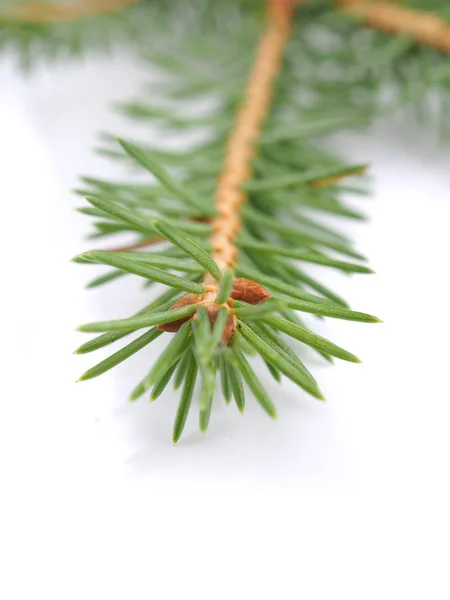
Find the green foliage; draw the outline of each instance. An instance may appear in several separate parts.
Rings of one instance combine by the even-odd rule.
[[[154,227],[156,232],[179,248],[198,263],[204,270],[212,275],[216,279],[221,279],[221,274],[220,269],[202,245],[193,238],[162,221],[154,221]]]
[[[186,372],[183,389],[181,394],[180,401],[175,420],[173,432],[173,441],[175,445],[180,438],[184,428],[190,408],[194,391],[195,384],[197,376],[197,366],[192,352],[188,352],[187,355],[186,368],[185,372]]]
[[[126,346],[83,374],[78,381],[82,381],[94,378],[102,374],[121,363],[150,343],[162,333],[155,328],[150,330]]]
[[[194,356],[200,372],[201,378],[200,407],[200,428],[202,432],[206,431],[209,423],[213,397],[215,388],[215,382],[218,365],[218,360],[222,345],[222,337],[228,316],[228,310],[225,306],[219,310],[216,320],[212,327],[211,325],[207,310],[203,307],[199,307],[193,326],[194,340]]]
[[[93,323],[81,326],[79,330],[85,332],[104,332],[127,331],[132,332],[138,329],[145,328],[154,325],[159,325],[172,322],[183,318],[192,316],[196,309],[195,305],[190,305],[173,311],[157,312],[153,312],[123,319]]]
[[[239,365],[237,360],[235,354],[227,349],[223,354],[224,368],[227,374],[228,380],[227,384],[229,388],[227,392],[228,396],[233,395],[237,407],[240,413],[243,414],[245,409],[245,393],[241,374],[239,369]]]
[[[221,276],[220,279],[220,283],[219,292],[216,299],[217,304],[224,304],[229,299],[232,289],[234,277],[234,269],[227,268]]]
[[[273,345],[269,343],[253,329],[250,325],[247,325],[243,322],[239,322],[239,330],[251,344],[269,364],[280,370],[285,375],[310,394],[319,399],[324,399],[318,387],[301,371],[282,355],[277,350]]]
[[[168,345],[147,375],[136,387],[131,394],[130,400],[135,401],[141,396],[154,384],[158,384],[161,380],[172,367],[177,364],[183,356],[188,350],[191,337],[191,323],[186,323],[181,328]]]
[[[174,275],[162,269],[148,265],[145,259],[136,258],[132,256],[124,255],[126,253],[117,252],[93,251],[77,257],[83,260],[89,260],[116,267],[122,271],[138,275],[151,281],[157,282],[178,289],[197,294],[201,294],[204,290],[203,286],[188,278]]]

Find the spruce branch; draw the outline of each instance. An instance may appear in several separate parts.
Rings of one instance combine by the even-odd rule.
[[[338,0],[337,5],[338,9],[344,13],[361,21],[366,25],[375,29],[394,35],[401,35],[410,37],[419,43],[432,47],[442,52],[450,52],[450,24],[439,15],[391,2],[386,2],[375,0]]]

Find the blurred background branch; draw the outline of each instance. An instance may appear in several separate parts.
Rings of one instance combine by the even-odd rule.
[[[409,36],[419,43],[430,46],[444,52],[450,51],[450,26],[442,16],[423,10],[390,2],[380,2],[369,0],[339,0],[337,7],[345,14],[362,20],[365,25],[389,34]]]
[[[14,3],[7,9],[0,12],[0,20],[39,23],[55,23],[70,22],[93,16],[109,14],[119,11],[129,6],[137,3],[137,0],[82,0],[77,2],[67,2],[56,4],[50,4],[42,2],[24,3]]]

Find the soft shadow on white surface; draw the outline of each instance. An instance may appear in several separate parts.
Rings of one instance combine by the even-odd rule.
[[[308,535],[311,556],[319,563],[326,558],[331,580],[323,582],[317,566],[309,573],[319,587],[307,599],[331,597],[317,593],[335,580],[345,585],[342,573],[333,568],[333,553],[340,554],[339,539],[350,538],[355,549],[371,535],[386,552],[384,568],[387,574],[397,559],[395,595],[362,593],[362,598],[398,597],[404,590],[424,591],[419,597],[445,598],[436,578],[424,588],[407,581],[409,558],[439,572],[445,554],[431,560],[409,545],[412,523],[424,549],[434,542],[432,527],[447,528],[450,395],[448,391],[448,262],[450,255],[449,148],[437,148],[431,134],[399,117],[380,124],[367,133],[339,136],[334,143],[355,161],[371,161],[376,191],[370,200],[356,200],[370,217],[369,223],[351,227],[361,251],[369,256],[377,275],[369,277],[332,276],[328,281],[358,309],[381,316],[385,324],[369,326],[337,321],[315,322],[318,331],[362,357],[363,365],[312,366],[329,401],[320,404],[286,383],[280,391],[267,375],[265,382],[274,395],[279,411],[279,421],[271,422],[250,399],[246,416],[218,401],[207,436],[199,435],[194,407],[182,442],[174,449],[170,437],[177,396],[169,393],[150,406],[145,399],[131,406],[126,398],[135,381],[147,371],[157,352],[157,344],[99,380],[75,385],[78,374],[108,354],[80,357],[71,354],[84,338],[74,331],[77,324],[102,317],[127,315],[146,301],[139,283],[119,282],[94,292],[82,290],[92,272],[68,261],[86,247],[87,220],[73,210],[81,202],[69,193],[79,173],[113,176],[115,167],[90,153],[98,130],[127,131],[119,118],[107,110],[108,101],[134,96],[142,80],[140,68],[124,60],[96,60],[87,65],[65,67],[25,82],[4,67],[0,99],[0,114],[3,214],[0,237],[2,262],[2,334],[1,421],[5,484],[15,489],[9,512],[32,516],[34,525],[63,544],[68,542],[55,523],[68,523],[64,510],[71,511],[70,536],[86,536],[82,545],[94,562],[96,547],[110,558],[109,535],[127,546],[141,530],[161,541],[182,521],[179,511],[187,511],[215,492],[222,499],[251,490],[268,501],[275,491],[285,491],[286,523],[279,501],[272,507],[280,523],[277,528],[254,500],[240,508],[250,520],[244,537],[218,515],[215,532],[245,552],[265,527],[273,552],[285,526],[295,540]],[[180,549],[190,553],[185,539],[178,548],[169,539],[160,548],[166,566],[160,571],[168,581],[171,553],[181,561]],[[266,590],[285,598],[296,596],[288,585],[269,576]],[[132,589],[138,597],[148,597],[125,578],[111,597],[123,597]],[[298,569],[295,552],[275,573]],[[333,544],[325,549],[317,540],[327,532],[334,531]],[[289,498],[301,496],[304,522]],[[189,540],[198,535],[190,522],[183,530]],[[340,492],[354,494],[352,503],[339,503]],[[355,505],[360,492],[369,504]],[[137,558],[139,569],[147,569],[143,557]],[[214,535],[208,531],[204,541],[208,546]],[[263,542],[256,555],[264,561]],[[361,567],[357,581],[370,572]],[[251,573],[256,578],[259,572],[252,562]],[[316,525],[306,526],[308,514]],[[321,492],[333,494],[331,503]]]

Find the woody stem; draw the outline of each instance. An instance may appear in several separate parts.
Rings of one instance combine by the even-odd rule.
[[[226,268],[235,266],[238,252],[234,241],[241,227],[240,209],[246,200],[246,195],[242,188],[243,184],[253,176],[252,162],[258,150],[257,141],[270,109],[275,81],[280,70],[284,50],[290,36],[293,4],[290,0],[272,0],[267,3],[267,27],[260,41],[244,95],[244,99],[236,116],[235,123],[227,143],[222,173],[219,177],[215,197],[215,207],[218,213],[212,224],[213,233],[209,239],[213,249],[212,256],[222,273]],[[203,298],[214,303],[219,287],[219,282],[208,274],[203,281],[207,291]]]
[[[387,2],[367,0],[338,0],[337,7],[340,11],[350,16],[361,19],[367,26],[395,35],[406,35],[411,37],[419,43],[433,47],[443,52],[450,52],[450,25],[437,15]]]
[[[93,16],[113,13],[121,10],[129,6],[137,3],[137,0],[79,0],[54,4],[49,4],[41,2],[29,3],[20,3],[14,4],[1,14],[0,12],[0,21],[20,21],[36,23],[57,23],[70,22]]]

